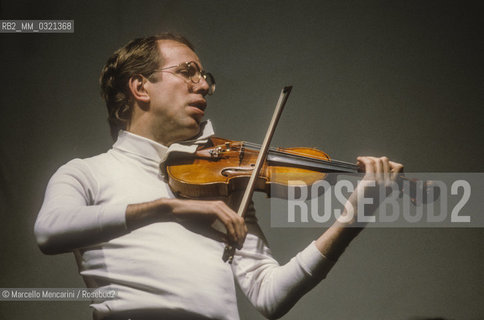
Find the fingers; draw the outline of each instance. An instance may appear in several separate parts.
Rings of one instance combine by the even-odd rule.
[[[235,246],[240,249],[242,246],[245,239],[247,232],[247,228],[244,219],[237,214],[222,201],[214,201],[213,204],[215,206],[214,213],[217,217],[224,225],[227,231],[228,238],[229,242]],[[208,201],[208,205],[211,205],[212,201]]]
[[[385,156],[381,157],[361,156],[357,158],[358,164],[360,167],[364,167],[365,177],[366,179],[375,180],[378,184],[389,185],[398,177],[399,173],[403,172],[403,165],[399,163],[391,161]]]
[[[222,224],[226,231],[226,238],[229,243],[235,246],[239,249],[242,248],[247,232],[248,231],[244,219],[235,212],[222,201],[194,200],[184,200],[176,199],[176,204],[173,210],[174,215],[178,217],[185,217],[190,218],[195,217],[212,219],[216,219]]]
[[[392,175],[391,179],[395,181],[398,177],[401,172],[402,174],[404,170],[404,166],[402,164],[390,161],[389,162],[391,169]]]

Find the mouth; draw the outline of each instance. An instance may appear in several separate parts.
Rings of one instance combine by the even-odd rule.
[[[192,103],[189,104],[189,106],[194,107],[202,111],[204,111],[206,109],[207,105],[206,101],[203,99],[192,102]]]
[[[201,122],[204,116],[207,105],[206,101],[204,99],[200,99],[190,103],[188,105],[190,108],[190,112],[192,116],[198,124]]]

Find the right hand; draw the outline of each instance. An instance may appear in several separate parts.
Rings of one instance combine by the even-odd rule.
[[[171,209],[172,213],[176,219],[205,219],[212,223],[216,220],[220,221],[224,226],[227,232],[226,235],[223,236],[226,242],[234,245],[239,249],[241,249],[248,231],[247,227],[243,218],[241,217],[224,202],[219,200],[197,200],[171,199],[167,201]]]

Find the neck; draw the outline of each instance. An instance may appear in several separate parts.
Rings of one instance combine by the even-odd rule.
[[[167,137],[161,135],[157,135],[153,134],[153,130],[151,130],[146,126],[138,126],[131,125],[127,126],[126,131],[130,132],[137,135],[147,138],[161,144],[165,146],[169,146],[176,141]]]
[[[125,130],[132,133],[149,139],[159,143],[163,145],[168,146],[175,142],[175,137],[169,136],[169,130],[163,130],[163,128],[159,128],[160,126],[153,123],[152,118],[146,111],[143,111],[135,106],[130,120]]]
[[[126,130],[133,133],[155,141],[165,146],[170,146],[171,144],[189,139],[196,135],[200,131],[200,126],[196,124],[191,124],[189,123],[185,125],[183,122],[179,123],[178,121],[170,121],[161,117],[161,115],[153,113],[149,111],[135,106],[130,120],[126,128]]]

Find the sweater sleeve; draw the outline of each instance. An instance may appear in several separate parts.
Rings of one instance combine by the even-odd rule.
[[[34,231],[39,247],[44,253],[51,254],[61,253],[103,242],[127,232],[125,217],[127,203],[105,204],[94,205],[94,200],[98,187],[95,179],[88,167],[81,159],[75,159],[63,166],[53,175],[48,184],[45,195],[43,204],[39,213],[34,227]]]
[[[289,311],[300,298],[325,278],[334,263],[321,254],[313,242],[284,265],[280,265],[273,257],[262,232],[257,223],[248,223],[249,232],[243,247],[234,257],[232,268],[241,289],[256,308],[266,317],[270,319],[277,319]]]

